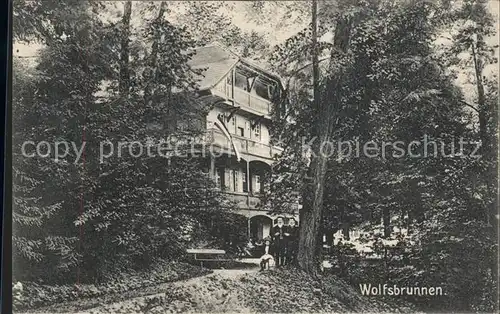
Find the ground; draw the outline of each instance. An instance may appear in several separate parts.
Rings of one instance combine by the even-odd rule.
[[[240,270],[231,269],[225,270],[214,270],[212,274],[180,281],[162,284],[135,292],[119,300],[107,298],[102,298],[90,300],[82,300],[46,307],[35,312],[56,313],[171,313],[187,312],[189,313],[212,312],[220,313],[225,312],[235,313],[264,312],[335,312],[339,313],[352,312],[412,312],[414,310],[396,299],[398,305],[392,305],[375,298],[361,296],[359,291],[333,276],[329,276],[318,280],[314,279],[293,269],[273,269],[259,272],[257,268]]]
[[[255,273],[255,269],[251,270],[215,270],[212,274],[187,280],[164,285],[163,287],[159,287],[161,292],[159,293],[124,301],[105,305],[92,309],[91,311],[78,313],[78,314],[89,313],[142,313],[147,309],[153,313],[200,312],[251,312],[251,310],[244,305],[244,297],[239,289],[232,289],[231,283],[237,282],[249,274]]]

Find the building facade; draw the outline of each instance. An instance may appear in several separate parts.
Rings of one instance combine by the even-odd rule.
[[[257,240],[267,237],[278,215],[272,214],[260,207],[262,197],[265,192],[265,177],[270,172],[275,157],[282,153],[282,149],[271,145],[269,128],[273,124],[271,113],[283,90],[282,85],[278,77],[247,61],[218,45],[197,48],[190,65],[195,69],[203,69],[203,74],[199,83],[200,97],[209,102],[210,109],[206,118],[206,142],[210,144],[210,153],[207,159],[207,168],[209,176],[213,179],[217,187],[225,192],[229,198],[237,203],[237,213],[246,217],[248,222],[248,235],[250,239]],[[294,217],[298,222],[298,213],[281,215],[286,218]]]

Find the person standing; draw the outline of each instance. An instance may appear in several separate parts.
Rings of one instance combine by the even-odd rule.
[[[285,234],[286,236],[286,243],[287,247],[286,250],[287,254],[286,263],[289,264],[295,264],[297,255],[298,241],[299,230],[296,224],[296,220],[293,218],[289,218],[288,227],[287,225]]]
[[[284,225],[284,217],[277,217],[277,225],[273,227],[271,234],[273,238],[274,250],[276,267],[280,267],[285,265],[286,251],[286,241],[285,237],[286,229]]]

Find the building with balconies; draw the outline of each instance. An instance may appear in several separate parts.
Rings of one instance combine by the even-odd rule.
[[[199,83],[199,97],[210,104],[210,110],[206,117],[206,141],[212,148],[207,160],[207,173],[215,182],[217,187],[225,192],[237,205],[237,213],[246,217],[248,221],[248,234],[251,239],[261,239],[268,236],[277,216],[259,206],[264,193],[266,174],[270,172],[276,156],[282,153],[282,149],[271,145],[269,128],[272,124],[271,112],[283,90],[280,78],[218,45],[196,48],[196,53],[190,61],[191,68],[204,70]],[[284,218],[294,217],[298,222],[298,214],[286,214]]]

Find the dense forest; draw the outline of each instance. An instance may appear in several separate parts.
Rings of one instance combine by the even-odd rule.
[[[339,277],[352,284],[389,282],[403,286],[442,286],[447,294],[439,298],[407,296],[407,300],[423,311],[492,312],[496,309],[498,268],[497,133],[498,111],[498,25],[487,0],[428,1],[342,0],[323,2],[270,1],[236,2],[212,1],[110,2],[91,1],[15,0],[13,8],[14,42],[39,46],[36,59],[19,57],[13,59],[13,282],[59,285],[100,284],[122,274],[181,259],[187,247],[198,242],[244,244],[247,240],[235,226],[245,222],[231,212],[233,205],[214,186],[196,159],[123,158],[98,159],[100,141],[146,141],[154,144],[169,135],[193,136],[170,125],[153,132],[145,126],[154,119],[194,119],[210,110],[197,100],[196,70],[189,67],[192,48],[218,42],[246,58],[256,60],[281,77],[286,90],[275,111],[272,135],[284,149],[268,181],[266,204],[273,212],[289,211],[290,195],[298,195],[303,206],[300,212],[300,240],[297,267],[312,277],[324,276],[320,269],[324,259],[340,266]],[[435,144],[418,146],[414,152],[427,157],[415,158],[389,150],[383,157],[353,156],[340,149],[327,156],[320,153],[322,142],[357,142],[418,142]],[[363,230],[363,237],[383,257],[377,265],[362,262],[364,258],[348,244],[333,245],[327,253],[322,248],[322,235],[355,228]],[[24,141],[56,143],[60,140],[86,146],[77,163],[71,149],[63,159],[27,158],[21,154]],[[231,13],[242,11],[250,23],[265,25],[267,32],[240,26]],[[293,25],[301,28],[282,40],[273,30],[281,34]],[[304,152],[303,138],[318,139]],[[481,145],[467,145],[459,154],[460,140]],[[332,245],[334,240],[327,235],[325,244]],[[405,234],[393,231],[407,229]]]

